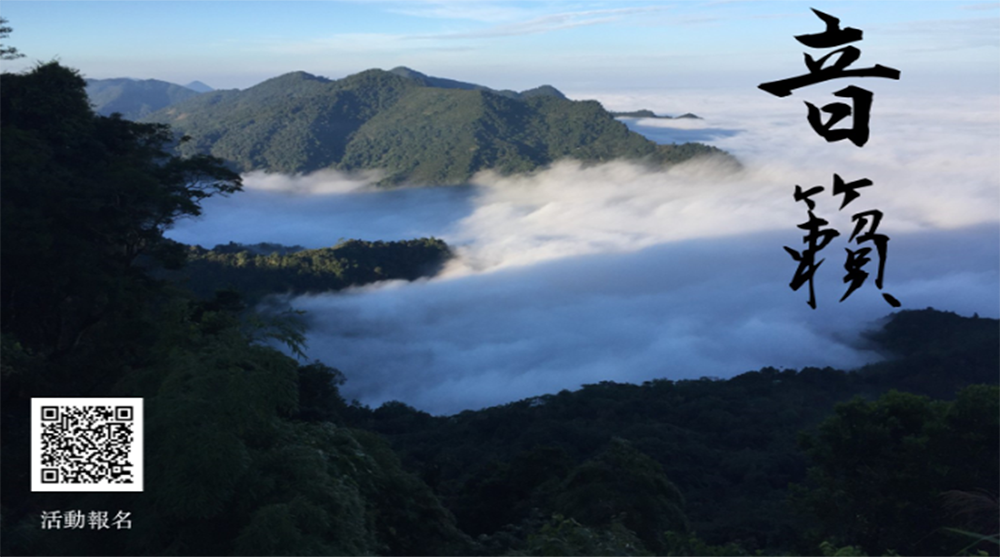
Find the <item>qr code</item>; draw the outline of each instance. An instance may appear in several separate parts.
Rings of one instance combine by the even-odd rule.
[[[143,492],[143,398],[32,398],[31,473],[32,491],[67,492]]]

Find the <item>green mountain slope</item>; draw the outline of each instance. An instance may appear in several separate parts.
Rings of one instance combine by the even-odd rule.
[[[153,112],[181,101],[197,96],[200,92],[175,84],[158,80],[136,80],[124,78],[98,80],[87,79],[86,91],[89,99],[98,114],[108,116],[114,113],[121,113],[124,118],[131,120],[143,118]]]
[[[146,120],[168,124],[191,139],[178,147],[183,154],[209,153],[229,161],[235,169],[290,173],[307,172],[328,168],[347,170],[376,169],[385,172],[383,183],[451,184],[464,182],[479,170],[492,169],[505,173],[529,171],[566,157],[597,162],[620,158],[643,159],[653,163],[673,163],[702,154],[725,154],[706,145],[658,146],[618,122],[595,101],[570,101],[549,85],[519,93],[494,90],[457,81],[432,78],[405,68],[390,71],[370,70],[335,81],[300,72],[282,75],[243,91],[219,91],[206,93],[151,114]]]
[[[443,78],[429,76],[406,67],[393,68],[389,72],[414,81],[423,86],[450,89],[486,91],[510,98],[521,99],[536,96],[552,96],[566,100],[566,96],[550,85],[544,85],[528,90],[523,91],[519,93],[511,90],[495,90],[481,85]]]

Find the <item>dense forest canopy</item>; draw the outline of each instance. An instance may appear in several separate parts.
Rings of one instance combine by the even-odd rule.
[[[435,274],[452,255],[450,248],[443,241],[433,238],[423,238],[414,240],[392,242],[352,240],[344,241],[333,247],[310,250],[273,244],[261,244],[246,246],[232,243],[218,246],[210,250],[194,246],[188,247],[188,265],[182,270],[172,274],[176,278],[187,277],[189,286],[194,293],[209,298],[216,290],[233,287],[250,300],[259,300],[269,294],[297,294],[326,292],[386,280],[414,280],[421,277]]]

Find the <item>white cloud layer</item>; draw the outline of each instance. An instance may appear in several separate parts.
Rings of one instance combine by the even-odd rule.
[[[879,231],[890,236],[884,288],[910,308],[934,307],[966,314],[1000,316],[1000,117],[996,98],[907,98],[877,91],[872,117],[872,140],[863,148],[825,142],[809,129],[799,94],[786,99],[681,93],[672,97],[631,95],[599,96],[609,110],[648,108],[667,115],[694,111],[706,120],[637,120],[629,126],[661,142],[701,140],[733,152],[745,163],[744,171],[727,176],[706,163],[683,165],[664,172],[623,161],[589,168],[568,161],[528,176],[510,177],[482,174],[470,186],[377,191],[370,176],[323,173],[303,177],[247,176],[247,192],[207,204],[205,220],[186,222],[172,234],[178,240],[202,244],[271,241],[317,247],[332,245],[340,238],[398,239],[435,235],[455,246],[460,256],[439,277],[415,282],[379,284],[342,293],[295,298],[291,303],[309,313],[310,354],[347,374],[345,393],[373,405],[395,398],[435,413],[455,412],[605,380],[639,382],[658,377],[728,376],[768,365],[854,367],[877,357],[859,344],[858,331],[891,311],[871,281],[841,304],[844,251],[852,212],[879,208],[885,216]],[[792,199],[794,185],[827,187],[815,211],[844,234],[820,254],[828,259],[817,273],[817,311],[808,309],[806,288],[794,293],[788,286],[795,268],[782,246],[799,246],[807,208]],[[842,212],[830,194],[833,172],[851,181],[865,176],[876,182]]]

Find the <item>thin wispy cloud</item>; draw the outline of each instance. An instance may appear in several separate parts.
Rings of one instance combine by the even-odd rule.
[[[761,14],[753,14],[745,16],[741,19],[762,20],[773,20],[796,19],[801,18],[803,14],[796,12],[789,12],[787,13]]]
[[[698,5],[704,7],[715,6],[725,6],[731,4],[744,4],[748,2],[758,2],[761,0],[713,0],[710,2],[706,2]]]
[[[276,54],[309,55],[334,52],[361,53],[394,53],[418,50],[456,51],[451,40],[460,39],[481,39],[539,34],[585,26],[590,26],[616,22],[633,15],[661,10],[665,8],[624,8],[570,12],[546,15],[513,23],[496,25],[477,31],[433,34],[345,33],[323,37],[303,39],[271,38],[245,41],[246,49],[254,51],[264,51]],[[416,42],[422,42],[423,46],[413,47]],[[445,41],[435,45],[434,41]],[[470,50],[470,46],[459,50]]]
[[[523,8],[506,4],[479,2],[445,1],[431,1],[427,2],[408,2],[402,5],[389,7],[384,10],[387,12],[430,19],[457,20],[475,21],[489,23],[496,23],[526,18],[530,16],[532,12]]]
[[[920,46],[908,48],[908,52],[925,52],[945,49],[952,50],[966,48],[991,47],[1000,49],[1000,17],[987,17],[989,18],[944,19],[906,22],[878,29],[878,33],[884,33],[888,35],[904,35],[915,39],[912,43]]]
[[[579,27],[603,24],[619,21],[628,16],[644,13],[648,13],[665,10],[663,7],[635,7],[559,13],[547,15],[524,21],[498,25],[475,31],[433,35],[425,38],[456,39],[479,39],[539,34]]]
[[[1000,3],[994,2],[982,2],[984,3],[971,4],[959,6],[959,9],[973,11],[997,10],[1000,9]]]
[[[381,33],[342,33],[319,38],[299,39],[292,40],[286,39],[252,40],[245,42],[244,49],[251,51],[263,51],[276,54],[309,55],[328,53],[391,53],[400,51],[408,46],[408,41],[414,37],[408,35]]]

